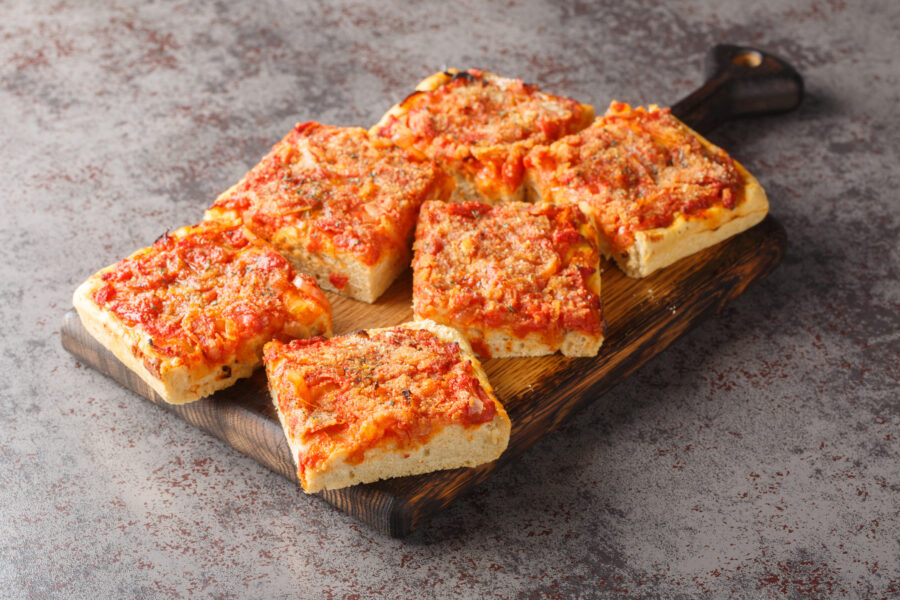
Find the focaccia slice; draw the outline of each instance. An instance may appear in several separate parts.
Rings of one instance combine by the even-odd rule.
[[[557,207],[548,204],[506,203],[493,206],[477,202],[445,203],[428,202],[423,205],[416,230],[413,265],[413,310],[416,318],[427,319],[455,327],[463,333],[480,356],[487,358],[546,355],[560,350],[566,356],[595,356],[602,342],[605,328],[600,297],[601,288],[596,228],[576,205]]]
[[[522,186],[523,170],[522,159],[529,149],[538,144],[547,144],[565,135],[577,132],[590,124],[594,116],[593,108],[569,98],[545,94],[535,86],[476,69],[464,71],[449,69],[430,76],[418,85],[415,92],[388,111],[370,131],[375,135],[421,153],[435,160],[456,179],[452,201],[480,201],[490,203],[525,200]]]
[[[672,116],[669,110],[654,106],[633,108],[623,103],[613,102],[606,114],[580,133],[563,138],[548,146],[534,148],[525,159],[527,184],[535,197],[558,204],[576,203],[593,216],[600,231],[600,249],[630,277],[642,277],[749,228],[761,221],[769,210],[766,194],[755,178],[725,152]]]
[[[303,489],[309,493],[390,478],[482,464],[497,459],[509,443],[510,421],[465,339],[452,329],[423,320],[389,328],[368,330],[329,339],[296,340],[286,344],[275,341],[265,346],[265,362],[271,395],[297,467]]]
[[[308,122],[298,125],[282,140],[238,183],[223,193],[205,215],[206,220],[241,221],[256,234],[275,245],[299,271],[313,274],[321,287],[367,302],[374,302],[409,264],[411,242],[419,206],[427,199],[447,199],[453,184],[452,180],[430,160],[417,158],[410,153],[387,142],[370,137],[366,131],[357,127],[337,127]]]
[[[297,273],[273,247],[242,227],[212,222],[182,228],[162,236],[152,245],[94,274],[75,291],[73,302],[87,331],[169,403],[179,404],[196,400],[233,384],[238,378],[248,377],[261,362],[262,348],[270,339],[331,335],[331,305],[311,277]]]

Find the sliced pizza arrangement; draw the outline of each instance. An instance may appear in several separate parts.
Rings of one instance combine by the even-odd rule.
[[[299,123],[244,177],[215,200],[200,223],[165,234],[152,245],[96,273],[76,290],[73,301],[86,330],[170,404],[195,401],[229,386],[264,363],[273,405],[283,428],[304,491],[311,493],[389,478],[478,465],[497,459],[507,447],[511,425],[476,356],[488,359],[542,355],[597,356],[605,334],[601,293],[601,255],[614,260],[628,277],[642,277],[757,224],[769,208],[758,181],[724,152],[659,107],[635,108],[614,101],[604,116],[595,119],[592,106],[540,91],[536,86],[475,69],[449,70],[430,76],[370,129]],[[412,307],[416,321],[332,337],[332,307],[320,287],[371,304],[411,265],[413,270]]]

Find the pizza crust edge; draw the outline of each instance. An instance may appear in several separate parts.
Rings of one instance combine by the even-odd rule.
[[[635,241],[624,253],[613,250],[603,234],[599,235],[599,247],[602,255],[615,261],[617,265],[629,278],[643,278],[686,257],[723,241],[754,226],[763,220],[770,209],[766,193],[755,177],[751,174],[736,160],[732,158],[736,169],[744,184],[742,201],[732,209],[717,206],[706,209],[702,215],[686,217],[680,213],[669,226],[634,232]],[[545,190],[531,168],[527,167],[524,182],[530,202],[543,201],[555,204],[569,202],[556,199],[553,189]],[[718,152],[723,150],[679,120],[677,121],[708,150]],[[585,213],[593,215],[589,201],[582,200],[577,203]],[[655,105],[650,105],[649,110],[659,110]]]

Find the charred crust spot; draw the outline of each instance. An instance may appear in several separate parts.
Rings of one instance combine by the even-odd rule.
[[[369,335],[367,331],[363,329],[360,329],[360,330],[353,332],[352,335],[360,336],[361,337],[369,339]]]
[[[232,370],[230,366],[226,365],[222,365],[221,372],[217,375],[216,379],[220,381],[230,378],[232,374]]]
[[[446,74],[451,75],[451,82],[459,79],[463,79],[469,82],[475,82],[481,79],[473,75],[468,71],[461,71],[454,74],[448,73]]]
[[[159,236],[154,240],[154,244],[160,241],[169,237],[169,230],[166,230],[164,233]]]
[[[399,106],[405,106],[418,96],[423,94],[426,92],[416,90],[405,97],[401,102]]]

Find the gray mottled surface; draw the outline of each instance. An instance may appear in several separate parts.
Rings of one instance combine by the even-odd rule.
[[[746,597],[897,597],[900,592],[900,229],[900,117],[900,6],[895,2],[675,2],[651,8],[633,0],[611,3],[513,2],[442,4],[247,2],[36,2],[0,1],[0,168],[3,182],[0,259],[0,598],[198,597],[303,598],[378,597]],[[198,220],[213,196],[235,180],[297,120],[369,125],[423,76],[443,66],[478,66],[523,78],[602,107],[610,100],[671,103],[698,85],[704,51],[720,41],[759,44],[791,60],[807,79],[808,101],[791,115],[730,124],[713,136],[760,177],[789,236],[789,251],[780,269],[523,456],[406,540],[386,539],[206,435],[76,363],[59,345],[58,328],[74,287],[92,271],[154,240],[163,230]]]

